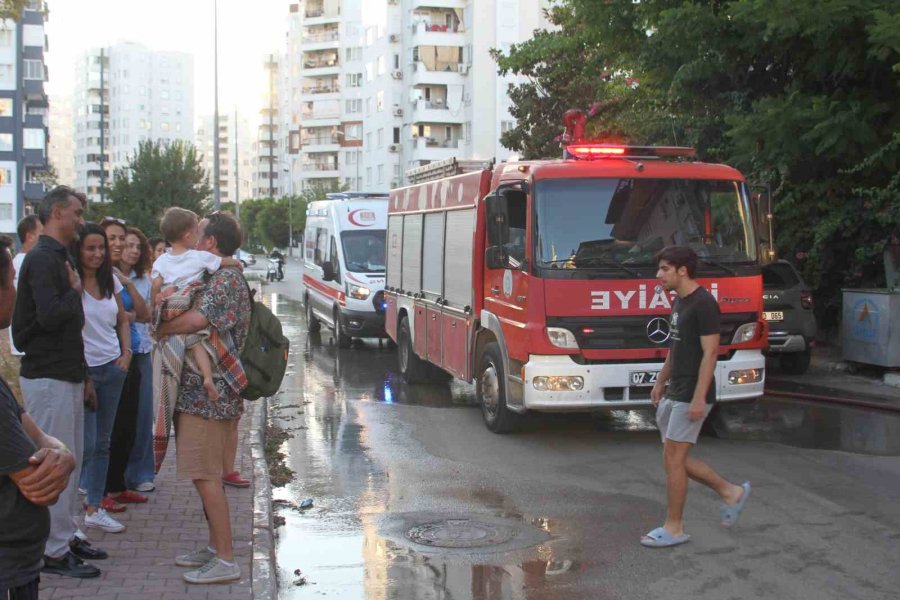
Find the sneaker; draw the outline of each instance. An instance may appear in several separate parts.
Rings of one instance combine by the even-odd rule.
[[[125,530],[126,527],[109,515],[106,510],[100,507],[94,514],[85,516],[84,521],[86,527],[92,528],[96,528],[109,533],[119,533]]]
[[[216,558],[216,554],[207,547],[203,547],[186,554],[180,555],[176,557],[175,562],[176,566],[197,568],[202,567],[210,561]]]
[[[134,487],[135,491],[143,493],[153,492],[155,489],[155,484],[152,482],[143,482]]]
[[[147,496],[130,490],[126,490],[114,495],[110,495],[106,496],[114,502],[125,504],[126,503],[139,504],[148,502]]]
[[[42,568],[41,572],[76,578],[91,578],[100,577],[101,571],[96,567],[85,563],[68,551],[62,558],[52,558],[45,555],[43,559],[44,564]]]
[[[251,483],[250,481],[242,478],[239,472],[235,471],[225,475],[222,479],[224,484],[234,487],[243,488],[249,487]]]
[[[227,565],[221,560],[214,557],[197,570],[188,571],[183,574],[183,577],[186,582],[194,584],[206,584],[219,583],[238,580],[241,576],[240,568],[237,564]]]

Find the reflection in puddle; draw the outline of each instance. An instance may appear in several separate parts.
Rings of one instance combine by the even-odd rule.
[[[720,408],[719,418],[713,424],[715,431],[721,438],[775,442],[805,448],[842,451],[875,455],[900,455],[900,417],[891,413],[801,402],[788,402],[767,398],[753,403],[723,404]]]

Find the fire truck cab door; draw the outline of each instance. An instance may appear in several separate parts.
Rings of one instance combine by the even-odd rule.
[[[485,308],[497,316],[500,321],[509,354],[514,356],[514,348],[526,348],[526,312],[528,292],[528,277],[526,268],[528,263],[528,242],[527,195],[524,191],[508,189],[503,191],[499,201],[505,200],[505,212],[500,219],[505,221],[500,232],[489,222],[485,229],[487,253],[484,272]]]

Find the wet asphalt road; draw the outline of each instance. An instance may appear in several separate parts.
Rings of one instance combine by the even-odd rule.
[[[711,492],[692,483],[686,511],[686,530],[694,536],[690,543],[674,549],[650,550],[638,545],[639,536],[663,522],[665,505],[659,438],[648,411],[619,411],[598,419],[585,415],[550,415],[530,420],[522,433],[500,437],[485,430],[471,386],[461,383],[410,387],[398,380],[395,353],[372,340],[338,351],[328,331],[308,336],[299,302],[299,277],[288,269],[288,281],[265,287],[266,296],[281,317],[292,343],[292,359],[282,391],[271,405],[270,416],[294,436],[283,445],[295,480],[274,492],[277,499],[315,498],[312,510],[276,509],[287,521],[278,531],[280,598],[458,599],[827,598],[897,598],[900,582],[900,417],[884,414],[768,400],[724,407],[714,436],[703,436],[694,453],[734,481],[751,480],[754,491],[738,526],[728,531],[718,525],[718,502]],[[497,536],[497,543],[473,549],[440,549],[407,540],[409,529],[448,519],[461,523],[479,521],[478,535]],[[295,587],[294,569],[300,569],[308,583]]]

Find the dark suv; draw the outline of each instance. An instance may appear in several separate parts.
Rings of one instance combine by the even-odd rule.
[[[763,285],[763,317],[769,324],[768,355],[777,355],[781,369],[788,374],[803,374],[810,364],[810,351],[816,332],[816,323],[813,313],[813,300],[811,292],[796,269],[788,261],[780,260],[762,267]]]

